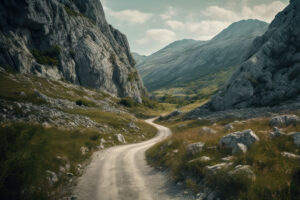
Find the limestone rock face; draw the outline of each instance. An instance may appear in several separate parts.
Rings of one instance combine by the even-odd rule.
[[[287,101],[299,101],[300,97],[300,25],[300,1],[291,1],[289,6],[277,15],[273,22],[270,25],[268,30],[263,36],[259,37],[254,41],[244,62],[239,67],[224,87],[213,97],[211,102],[208,104],[211,110],[226,110],[234,108],[259,107],[264,106],[274,106]]]
[[[0,66],[6,68],[10,68],[22,73],[28,73],[56,79],[64,79],[72,83],[92,88],[103,90],[120,97],[129,96],[133,98],[137,101],[141,102],[141,96],[145,95],[146,91],[136,70],[134,60],[130,53],[129,46],[125,35],[121,33],[106,22],[104,12],[101,4],[99,0],[41,0],[37,1],[27,0],[3,0],[0,5]]]

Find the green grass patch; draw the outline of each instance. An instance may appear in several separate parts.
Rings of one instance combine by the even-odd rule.
[[[31,52],[34,57],[37,61],[39,63],[43,65],[47,65],[56,66],[59,64],[59,61],[58,61],[61,50],[61,49],[58,45],[54,45],[49,48],[50,49],[45,50],[33,49]]]
[[[186,184],[186,186],[197,192],[201,190],[200,186],[193,184],[203,180],[213,189],[218,191],[219,196],[223,199],[243,199],[248,200],[265,199],[269,200],[273,199],[277,200],[286,199],[298,199],[300,192],[300,165],[298,160],[289,159],[282,156],[280,152],[289,152],[299,155],[300,149],[294,143],[291,137],[281,137],[272,139],[269,134],[273,131],[269,124],[270,118],[258,118],[239,123],[234,123],[235,119],[231,119],[220,121],[215,124],[208,121],[189,121],[159,122],[162,124],[171,128],[174,134],[166,140],[154,146],[146,152],[148,162],[155,167],[163,167],[169,169],[171,175],[175,181],[180,181]],[[261,140],[251,147],[246,154],[241,154],[234,156],[232,166],[225,170],[221,170],[214,175],[207,173],[206,167],[224,162],[220,159],[231,155],[231,151],[219,147],[219,141],[223,135],[229,134],[224,129],[224,124],[233,123],[234,131],[242,131],[248,129],[252,129]],[[256,176],[256,180],[250,180],[243,174],[230,175],[228,172],[238,165],[250,165]],[[203,142],[206,144],[202,152],[195,155],[190,155],[186,153],[186,145],[196,142]],[[299,132],[300,125],[283,128],[282,132]],[[205,133],[201,129],[204,125],[215,130],[217,134],[211,134]],[[199,160],[200,156],[207,156],[212,159],[206,162]]]
[[[93,130],[76,130],[72,131],[54,128],[47,129],[39,125],[19,123],[15,123],[13,124],[8,124],[0,127],[0,135],[1,139],[0,146],[1,161],[0,170],[0,191],[1,199],[52,199],[58,194],[50,194],[56,190],[54,189],[60,187],[65,184],[67,179],[63,176],[53,187],[50,187],[47,177],[46,169],[47,170],[58,172],[59,166],[64,166],[65,164],[55,158],[58,156],[62,156],[67,158],[71,166],[70,171],[72,173],[77,174],[76,165],[83,162],[88,158],[99,143],[100,138],[98,132]],[[79,148],[88,144],[90,151],[86,155],[82,155]],[[21,194],[23,190],[25,194]]]

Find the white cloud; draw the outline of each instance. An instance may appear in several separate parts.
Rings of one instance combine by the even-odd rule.
[[[110,9],[105,7],[105,12],[109,15],[113,17],[119,21],[124,22],[128,22],[131,24],[142,24],[148,21],[153,15],[152,13],[145,13],[138,10],[130,10],[114,11]]]
[[[206,40],[210,39],[227,27],[230,25],[230,22],[213,20],[203,20],[199,22],[188,22],[187,25],[187,30],[198,35],[198,39],[202,40]]]
[[[203,13],[204,15],[210,18],[216,19],[219,20],[236,20],[238,18],[237,14],[230,10],[225,9],[218,6],[211,6],[207,8],[203,11]]]
[[[181,29],[185,27],[185,24],[182,22],[175,20],[169,20],[167,21],[166,22],[166,23],[170,28],[174,30],[179,29]]]
[[[203,15],[207,17],[212,20],[229,21],[233,22],[236,21],[244,19],[248,19],[250,18],[257,19],[268,22],[271,22],[276,14],[282,10],[283,10],[286,5],[280,1],[275,1],[269,4],[262,4],[251,7],[247,6],[247,0],[243,2],[241,8],[241,12],[237,12],[217,6],[211,6],[207,8],[203,11]]]
[[[176,12],[174,8],[170,6],[171,7],[168,7],[167,11],[159,16],[164,20],[167,20],[172,18],[172,17],[176,15]]]
[[[154,42],[162,44],[167,44],[174,41],[176,36],[176,35],[174,32],[167,29],[151,29],[146,31],[146,37],[142,39],[138,40],[137,39],[137,43],[141,45],[148,44],[152,42]]]
[[[270,22],[274,19],[275,15],[286,7],[286,5],[280,1],[275,1],[270,4],[263,4],[255,6],[252,8],[250,8],[246,6],[243,7],[242,10],[241,14],[242,18],[253,18],[261,20],[268,22]]]

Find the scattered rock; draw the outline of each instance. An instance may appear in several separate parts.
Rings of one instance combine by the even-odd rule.
[[[115,136],[120,143],[126,143],[126,141],[123,135],[121,134],[116,134]]]
[[[189,144],[186,149],[188,154],[194,155],[201,152],[205,144],[201,142],[196,143],[190,144]]]
[[[225,157],[220,160],[224,162],[229,162],[233,160],[234,157],[232,156],[227,156],[229,157]]]
[[[293,139],[293,140],[296,146],[297,145],[299,148],[300,146],[300,132],[296,132],[298,133],[293,133],[289,134]]]
[[[236,147],[238,143],[245,145],[248,148],[256,142],[260,141],[259,140],[259,139],[253,131],[249,129],[242,132],[239,132],[231,133],[221,138],[220,142],[219,143],[221,147],[223,147],[231,149],[237,148],[243,151],[244,147],[243,148],[240,144],[240,147]]]
[[[52,185],[59,181],[58,177],[57,177],[56,173],[49,170],[45,171],[49,174],[48,181],[49,179],[49,184]]]
[[[295,125],[299,123],[300,123],[300,118],[298,116],[294,115],[284,115],[280,116],[277,116],[272,118],[270,122],[270,126],[275,127],[273,126],[280,127],[286,127],[290,125]]]
[[[245,153],[247,152],[247,146],[241,143],[237,143],[237,144],[232,150],[232,154],[236,154]]]
[[[177,128],[179,128],[179,129],[187,127],[187,125],[185,124],[180,124],[182,125],[178,125]]]
[[[300,156],[292,153],[286,152],[282,152],[281,155],[287,158],[293,159],[297,159],[300,160]]]
[[[70,179],[71,178],[75,175],[72,173],[67,173],[67,175]]]
[[[140,128],[136,126],[137,125],[133,122],[132,122],[128,124],[128,127],[135,130],[140,130]]]
[[[86,147],[82,146],[80,149],[80,150],[82,154],[83,155],[85,155],[88,151],[89,153],[89,149]]]
[[[44,128],[51,128],[51,125],[49,123],[45,122],[43,122],[42,125]]]
[[[207,162],[211,160],[211,158],[207,156],[202,156],[202,157],[194,159],[189,161],[188,163],[203,162]]]
[[[216,134],[217,132],[215,130],[208,127],[203,127],[199,130],[202,132],[208,134]]]
[[[64,167],[60,166],[59,169],[60,172],[62,173],[66,173],[66,169]]]
[[[233,170],[228,173],[231,175],[240,175],[242,174],[246,176],[249,180],[254,181],[256,178],[255,173],[252,171],[250,166],[248,165],[239,165],[237,166],[233,169]]]
[[[211,166],[206,166],[206,168],[209,172],[215,174],[213,173],[217,173],[215,172],[218,171],[218,170],[227,168],[233,164],[234,163],[228,162],[224,162],[226,163],[222,163]]]
[[[280,137],[286,135],[285,133],[280,131],[277,127],[273,127],[273,132],[269,135],[273,138]]]
[[[232,124],[228,124],[224,126],[224,130],[226,131],[230,131],[234,129],[233,125]]]

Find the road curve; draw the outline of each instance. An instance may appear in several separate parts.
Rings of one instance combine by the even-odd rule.
[[[182,189],[177,186],[170,181],[165,174],[154,169],[147,165],[145,158],[145,151],[155,144],[171,135],[171,131],[167,128],[156,124],[151,120],[146,120],[146,122],[154,126],[158,129],[158,133],[156,137],[145,142],[134,144],[113,147],[103,151],[98,152],[93,155],[92,162],[87,168],[84,174],[79,179],[76,187],[74,193],[79,200],[171,200],[194,199],[190,196],[183,195]]]

